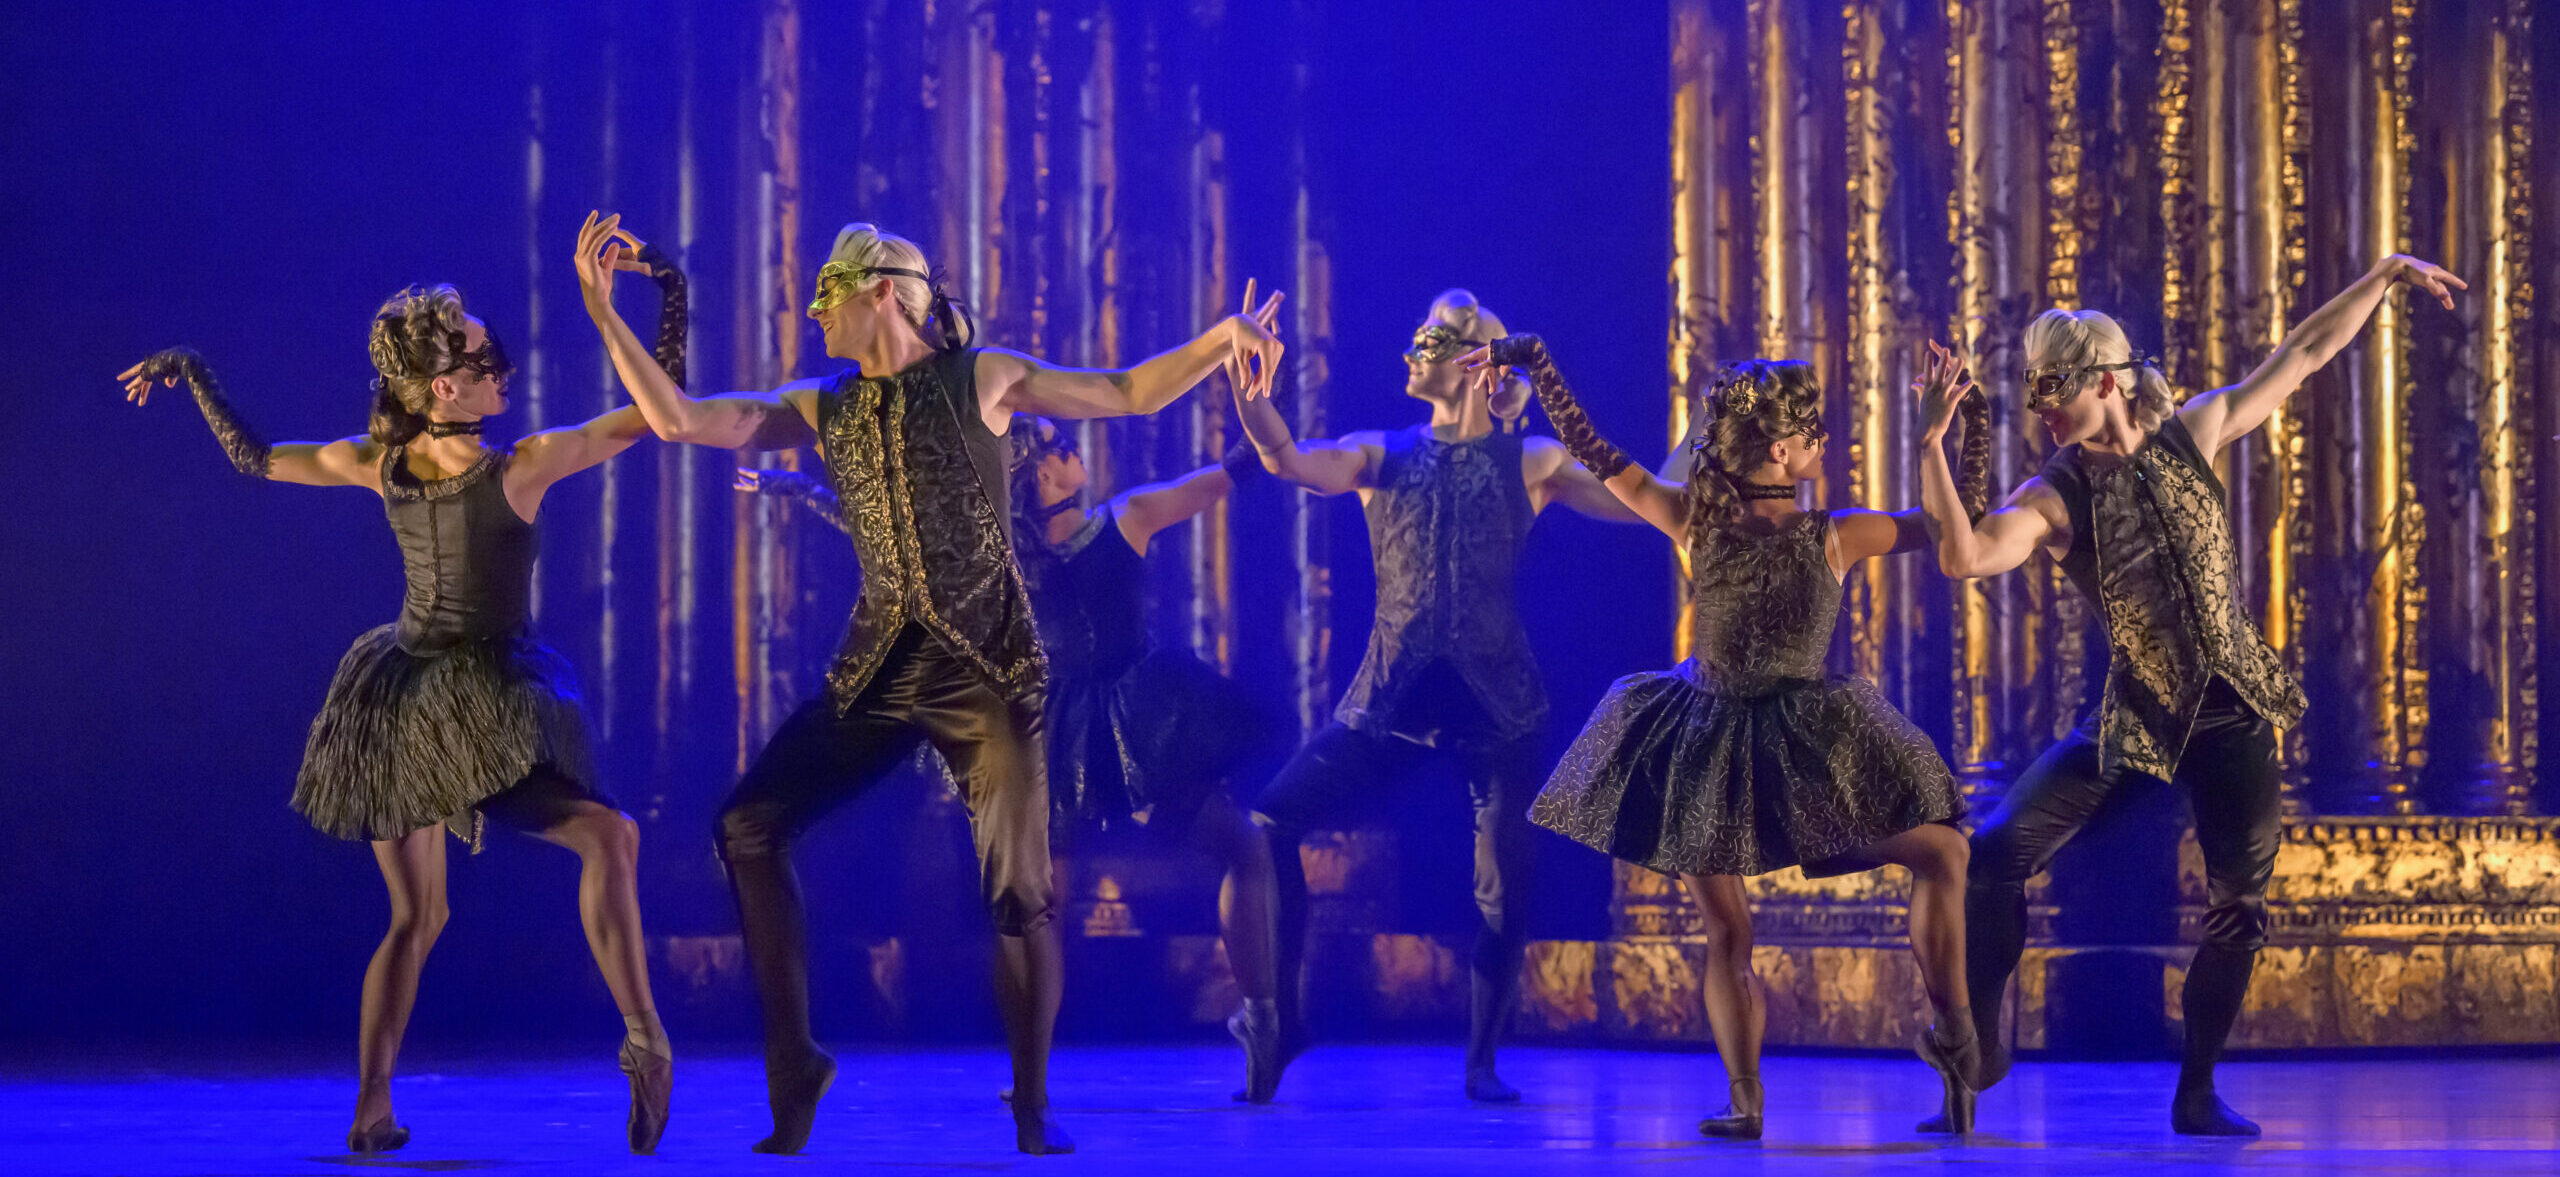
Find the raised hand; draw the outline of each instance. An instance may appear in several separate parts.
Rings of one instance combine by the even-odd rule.
[[[191,366],[201,362],[201,356],[191,348],[177,347],[158,352],[118,374],[117,380],[125,386],[127,402],[139,406],[146,404],[154,382],[173,388],[183,379]]]
[[[616,271],[650,273],[650,267],[637,258],[644,245],[637,237],[619,227],[619,214],[608,216],[592,210],[579,233],[576,256],[573,264],[584,296],[591,305],[608,304]]]
[[[1926,345],[1920,375],[1913,380],[1910,388],[1921,400],[1923,426],[1921,442],[1934,446],[1943,439],[1956,414],[1957,407],[1967,396],[1976,394],[1976,387],[1967,368],[1956,353],[1932,341]]]
[[[1275,382],[1278,362],[1285,349],[1278,337],[1278,310],[1286,294],[1276,290],[1256,308],[1256,282],[1249,278],[1239,313],[1230,317],[1230,351],[1225,363],[1228,376],[1239,397],[1249,400],[1269,397]]]
[[[2392,280],[2423,289],[2434,295],[2444,308],[2450,310],[2455,307],[2450,290],[2467,290],[2467,283],[2437,264],[2401,253],[2385,260],[2394,266]]]

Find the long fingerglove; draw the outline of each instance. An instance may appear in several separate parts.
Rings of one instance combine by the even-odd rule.
[[[659,329],[653,357],[672,382],[681,389],[687,386],[686,347],[689,317],[686,277],[653,243],[643,247],[637,258],[650,267],[650,277],[658,285],[662,297]]]
[[[780,469],[763,469],[758,471],[758,494],[800,499],[806,507],[838,530],[850,535],[851,530],[843,518],[838,495],[823,481],[803,472]]]
[[[141,377],[154,382],[175,376],[187,382],[196,403],[220,445],[236,470],[251,478],[266,479],[271,467],[271,445],[257,435],[231,404],[200,354],[191,348],[179,347],[162,351],[146,359],[141,366]]]
[[[1498,366],[1522,368],[1527,372],[1539,401],[1556,433],[1573,457],[1604,482],[1634,464],[1630,456],[1604,438],[1593,427],[1553,363],[1541,339],[1535,335],[1509,335],[1491,343],[1491,361]]]

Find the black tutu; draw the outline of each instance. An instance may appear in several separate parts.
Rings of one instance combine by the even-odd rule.
[[[347,839],[387,840],[442,822],[478,848],[477,807],[539,775],[595,798],[589,733],[575,681],[561,655],[525,633],[465,641],[439,653],[414,655],[397,644],[395,626],[385,625],[362,635],[342,659],[310,733],[291,806],[324,833]]]
[[[1049,710],[1051,797],[1060,816],[1112,825],[1144,813],[1149,824],[1186,821],[1267,735],[1267,720],[1237,685],[1186,651],[1160,648],[1112,680],[1052,681]]]
[[[1620,859],[1667,874],[1756,875],[1796,865],[1815,878],[1878,866],[1854,856],[1861,847],[1923,825],[1957,820],[1966,812],[1952,776],[1928,739],[1864,679],[1792,680],[1763,695],[1719,695],[1702,688],[1692,662],[1668,672],[1633,675],[1615,682],[1530,808],[1532,821]]]

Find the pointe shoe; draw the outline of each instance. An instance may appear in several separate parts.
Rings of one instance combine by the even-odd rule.
[[[1981,1070],[1983,1049],[1977,1036],[1953,1046],[1939,1040],[1934,1029],[1922,1031],[1915,1052],[1938,1073],[1942,1082],[1942,1106],[1938,1115],[1920,1123],[1916,1129],[1923,1133],[1963,1135],[1973,1132],[1978,1091],[1972,1084]]]
[[[1049,1117],[1047,1105],[1029,1106],[1014,1104],[1017,1151],[1029,1155],[1061,1155],[1074,1153],[1074,1141]]]
[[[2262,1134],[2260,1126],[2233,1111],[2209,1086],[2198,1091],[2181,1090],[2172,1101],[2172,1129],[2180,1135],[2231,1137],[2257,1137]]]
[[[672,1060],[626,1037],[618,1056],[618,1067],[630,1082],[631,1102],[627,1122],[628,1145],[633,1154],[645,1155],[653,1154],[667,1126],[671,1093]]]
[[[812,1046],[808,1055],[799,1060],[786,1063],[768,1059],[768,1090],[775,1132],[752,1148],[755,1152],[773,1154],[796,1154],[806,1146],[820,1102],[836,1076],[836,1063],[827,1053]]]
[[[1285,1022],[1277,1022],[1277,1063],[1272,1072],[1272,1090],[1274,1099],[1280,1073],[1306,1053],[1309,1043],[1303,1032],[1291,1030]],[[1234,1102],[1269,1102],[1252,1100],[1250,1088],[1239,1088],[1234,1091],[1231,1097]],[[1248,1085],[1252,1082],[1249,1058],[1248,1067]],[[1232,1017],[1229,1029],[1234,1032]]]
[[[1275,1098],[1281,1074],[1288,1060],[1284,1057],[1277,1014],[1266,1001],[1258,1011],[1255,1002],[1249,1000],[1226,1021],[1227,1028],[1243,1049],[1246,1060],[1246,1086],[1239,1094],[1241,1102],[1268,1104]]]
[[[1701,1121],[1697,1128],[1702,1136],[1715,1139],[1759,1140],[1762,1134],[1765,1093],[1759,1080],[1755,1077],[1729,1079],[1729,1102],[1724,1110]]]
[[[399,1150],[410,1141],[410,1131],[407,1127],[398,1125],[387,1115],[371,1124],[351,1129],[347,1141],[347,1151],[353,1154],[367,1155]]]

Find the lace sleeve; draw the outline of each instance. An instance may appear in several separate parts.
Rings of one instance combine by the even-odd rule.
[[[825,482],[806,473],[779,469],[763,469],[758,471],[757,492],[765,495],[799,499],[808,510],[838,530],[850,535],[851,531],[843,517],[838,496]]]
[[[1491,357],[1494,364],[1525,368],[1544,412],[1571,455],[1601,480],[1610,479],[1634,463],[1626,453],[1599,435],[1579,406],[1545,349],[1542,339],[1535,335],[1510,335],[1491,343]]]
[[[644,247],[637,258],[650,267],[650,276],[661,291],[661,316],[653,357],[675,385],[682,389],[688,385],[685,353],[689,320],[689,307],[685,275],[653,244]]]
[[[174,375],[186,382],[211,431],[236,470],[250,478],[265,479],[271,466],[271,448],[237,412],[198,352],[186,347],[167,349],[148,358],[142,365],[142,377],[156,382]]]
[[[1221,458],[1221,465],[1234,487],[1241,487],[1273,477],[1263,464],[1259,453],[1250,438],[1243,438],[1230,447]]]

